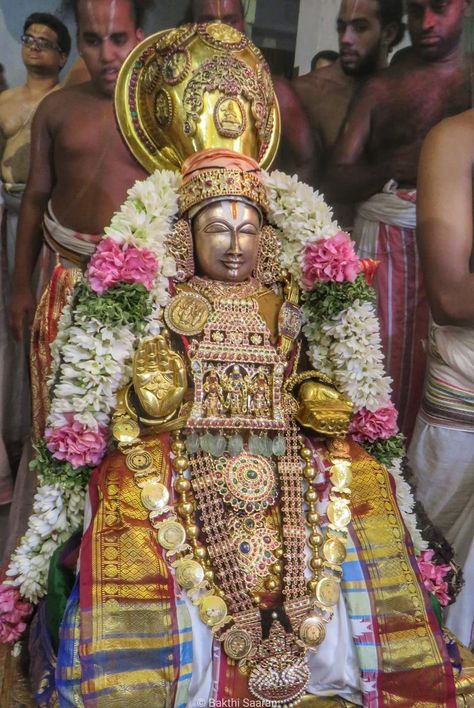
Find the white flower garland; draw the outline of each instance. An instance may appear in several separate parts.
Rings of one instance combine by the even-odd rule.
[[[56,428],[65,424],[67,415],[74,411],[74,420],[94,430],[108,425],[119,388],[131,377],[131,362],[137,339],[130,327],[111,328],[76,311],[73,317],[71,301],[63,310],[56,340],[52,348],[54,393],[47,425]],[[317,329],[306,321],[305,330],[312,364],[332,377],[342,392],[349,396],[357,408],[378,409],[390,400],[390,380],[384,373],[378,322],[373,305],[356,301],[335,318]],[[177,199],[180,176],[174,172],[161,171],[134,185],[128,192],[128,198],[105,231],[105,238],[111,239],[122,248],[146,248],[154,253],[159,264],[159,273],[150,294],[152,313],[145,327],[145,335],[157,335],[163,325],[163,309],[169,299],[168,280],[176,275],[176,263],[167,250],[167,239],[177,215]],[[53,551],[81,526],[85,495],[80,484],[41,484],[41,480],[26,534],[12,557],[8,572],[10,583],[20,587],[22,596],[35,603],[45,592],[49,562]],[[282,244],[282,265],[301,283],[303,251],[307,243],[329,238],[338,233],[339,228],[323,198],[308,186],[280,171],[264,175],[270,198],[269,222],[278,230]],[[391,471],[395,478],[401,512],[418,550],[424,548],[414,517],[412,494],[400,474],[401,460],[396,460]]]

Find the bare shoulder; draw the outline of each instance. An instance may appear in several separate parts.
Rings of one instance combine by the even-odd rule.
[[[309,89],[314,92],[323,91],[329,87],[336,85],[341,86],[345,86],[348,82],[337,61],[332,65],[319,70],[310,72],[294,79],[292,83],[296,90],[301,89]]]
[[[49,93],[42,99],[35,116],[35,123],[45,123],[51,129],[68,119],[70,115],[77,115],[78,106],[84,107],[87,102],[91,100],[92,92],[84,88],[88,84],[82,84],[69,87],[61,87]]]
[[[423,152],[428,156],[431,155],[442,158],[445,156],[451,158],[455,157],[463,162],[468,158],[471,162],[474,161],[474,108],[454,116],[450,117],[443,120],[434,127],[428,134],[424,142]]]
[[[274,89],[280,105],[280,107],[291,106],[295,104],[299,105],[299,100],[297,95],[289,80],[275,75],[273,78]]]

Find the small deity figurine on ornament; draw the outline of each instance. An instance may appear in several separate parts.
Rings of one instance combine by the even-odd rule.
[[[442,565],[418,529],[410,490],[401,473],[401,450],[369,284],[348,235],[341,232],[319,194],[285,174],[265,174],[278,147],[279,115],[268,67],[258,49],[234,28],[215,23],[185,26],[149,37],[128,58],[117,82],[117,119],[132,152],[153,174],[131,190],[126,204],[115,216],[60,322],[47,431],[36,462],[40,480],[38,501],[26,539],[12,558],[8,573],[15,597],[41,601],[30,631],[31,675],[40,705],[106,706],[124,704],[180,708],[223,704],[274,706],[452,706],[473,687],[473,664],[444,633],[435,612],[452,591],[453,565]],[[46,494],[60,505],[67,525],[48,536],[48,560],[37,550],[38,528],[47,528]],[[79,555],[58,546],[84,523]],[[75,577],[64,598],[64,567]],[[436,567],[430,586],[422,572]]]

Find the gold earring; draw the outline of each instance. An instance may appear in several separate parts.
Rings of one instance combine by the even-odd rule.
[[[189,222],[184,219],[179,219],[175,224],[171,233],[168,238],[168,247],[170,255],[175,258],[177,271],[175,279],[181,282],[187,280],[193,276],[195,271],[194,263],[193,244],[192,232]]]
[[[281,265],[280,261],[281,245],[276,233],[272,226],[266,225],[261,229],[259,247],[254,275],[255,278],[265,285],[270,285],[281,280]]]

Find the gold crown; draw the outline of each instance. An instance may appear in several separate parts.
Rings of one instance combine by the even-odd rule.
[[[183,181],[180,188],[179,201],[179,210],[181,215],[193,207],[210,199],[221,197],[245,198],[255,203],[267,214],[268,208],[268,198],[266,190],[261,180],[261,172],[257,163],[251,159],[228,150],[220,150],[208,149],[188,158],[183,166]]]
[[[179,170],[185,159],[196,152],[209,148],[224,148],[253,157],[264,169],[269,167],[277,151],[280,131],[280,116],[268,65],[257,47],[236,29],[221,23],[190,24],[174,29],[162,31],[147,38],[133,50],[122,66],[116,85],[115,104],[119,126],[131,150],[140,163],[150,172],[159,169]]]

